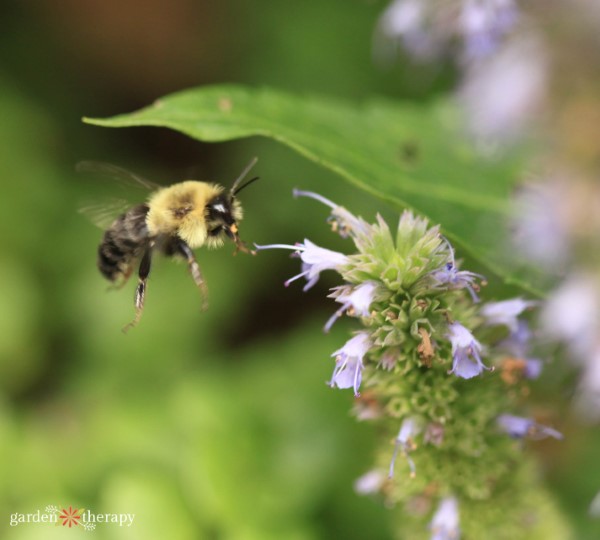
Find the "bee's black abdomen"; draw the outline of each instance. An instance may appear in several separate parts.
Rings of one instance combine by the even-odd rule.
[[[109,281],[114,281],[123,275],[128,276],[132,265],[145,249],[149,240],[146,218],[149,208],[145,203],[132,208],[117,218],[105,232],[101,243],[98,249],[98,258],[97,263],[100,271]]]

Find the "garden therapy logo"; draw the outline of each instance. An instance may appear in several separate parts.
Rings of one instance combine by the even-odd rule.
[[[69,527],[67,528],[81,527],[87,531],[91,531],[95,529],[98,524],[105,524],[116,525],[120,527],[130,527],[133,523],[135,518],[135,514],[125,513],[97,513],[81,508],[73,508],[72,506],[60,508],[54,505],[47,505],[44,511],[38,510],[33,513],[13,513],[10,517],[10,526],[14,527],[19,525],[31,523],[47,523],[56,526]]]

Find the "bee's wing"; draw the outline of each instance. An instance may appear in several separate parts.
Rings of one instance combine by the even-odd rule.
[[[128,170],[112,164],[104,162],[92,161],[80,161],[76,166],[76,172],[90,173],[114,180],[122,186],[142,188],[148,191],[154,191],[163,187],[142,177]]]
[[[149,192],[154,191],[163,187],[121,167],[106,162],[90,161],[82,161],[76,164],[76,172],[88,173],[96,178],[113,180],[119,188],[126,191],[132,187],[142,190],[145,199]],[[103,229],[109,228],[113,221],[132,207],[139,203],[139,196],[137,202],[124,198],[118,198],[101,196],[99,201],[83,204],[79,212],[84,215],[94,224]]]
[[[95,225],[103,229],[108,229],[117,217],[123,214],[133,206],[132,203],[124,199],[115,199],[117,198],[104,201],[101,203],[88,204],[81,207],[78,211],[85,216]]]

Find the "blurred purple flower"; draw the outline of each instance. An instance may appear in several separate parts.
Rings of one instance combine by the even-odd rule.
[[[287,249],[292,250],[298,253],[302,261],[302,272],[286,281],[284,286],[289,286],[290,283],[302,277],[307,278],[307,283],[303,289],[305,291],[309,289],[318,281],[320,273],[325,270],[339,270],[346,265],[349,261],[348,257],[341,253],[319,247],[307,239],[305,239],[304,244],[299,243],[295,245],[282,244],[260,245],[255,244],[256,250],[275,249]]]
[[[452,345],[453,365],[449,373],[453,373],[461,378],[468,379],[480,374],[485,369],[490,370],[483,363],[480,356],[482,349],[481,345],[474,337],[470,331],[458,322],[455,322],[448,325],[449,333],[447,336]]]
[[[569,186],[567,181],[551,178],[544,182],[531,183],[522,187],[517,194],[514,203],[514,213],[512,219],[513,243],[522,256],[550,271],[557,274],[563,268],[569,256],[570,251],[568,226],[564,206],[565,197],[568,197]]]
[[[587,357],[577,390],[576,398],[576,405],[579,413],[586,421],[597,422],[600,418],[600,342],[596,349]]]
[[[439,55],[442,45],[440,37],[426,28],[427,19],[426,4],[421,0],[394,0],[388,6],[380,17],[375,34],[375,54],[378,59],[390,63],[400,44],[417,60],[430,60]]]
[[[467,62],[476,61],[491,55],[500,47],[502,40],[509,31],[513,29],[517,22],[519,17],[517,6],[514,0],[463,0],[461,13],[457,24],[464,39],[463,61]]]
[[[393,455],[390,464],[388,478],[393,478],[394,474],[395,463],[399,450],[406,457],[411,473],[409,474],[413,477],[416,473],[416,468],[414,463],[408,453],[416,448],[413,438],[421,432],[421,424],[414,418],[411,417],[404,420],[402,424],[398,435],[395,441],[395,445]]]
[[[532,334],[527,321],[517,321],[517,328],[511,332],[508,337],[504,339],[497,344],[498,348],[518,358],[525,358],[527,355],[530,348],[530,342]]]
[[[362,378],[362,370],[364,367],[362,360],[365,355],[371,347],[372,343],[367,332],[359,332],[347,342],[343,347],[332,354],[336,359],[336,363],[330,384],[331,388],[335,386],[341,389],[350,388],[354,388],[354,396],[359,396],[359,389]]]
[[[458,60],[465,64],[486,58],[497,50],[506,36],[515,26],[519,18],[519,12],[515,0],[453,0],[442,2],[426,2],[422,0],[393,0],[381,15],[375,32],[375,54],[380,60],[388,61],[400,45],[415,59],[425,61],[436,59],[457,49]]]
[[[473,65],[469,70],[458,96],[465,113],[469,131],[476,140],[486,143],[507,143],[519,138],[528,130],[544,99],[546,87],[546,76],[547,64],[545,52],[539,40],[533,37],[524,39],[514,40],[505,44],[501,50],[486,62]]]
[[[503,414],[497,418],[497,422],[501,429],[514,438],[523,438],[526,436],[537,440],[547,437],[552,437],[558,439],[562,439],[563,435],[559,432],[551,428],[537,423],[531,419],[507,414]]]
[[[357,494],[362,495],[368,495],[378,493],[386,480],[385,474],[379,470],[371,470],[359,477],[354,484],[354,489]]]
[[[519,360],[523,362],[523,367],[522,372],[524,377],[528,379],[537,379],[541,373],[544,363],[541,359],[529,357],[530,341],[532,334],[529,328],[527,321],[517,320],[516,329],[510,333],[508,337],[498,343],[496,347],[500,350],[511,356],[515,360]]]
[[[543,362],[541,359],[533,358],[525,358],[525,363],[524,376],[528,379],[532,380],[533,379],[537,379],[540,375],[543,368]]]
[[[519,322],[517,318],[525,309],[539,304],[533,301],[526,301],[521,298],[514,298],[514,299],[496,302],[489,302],[482,306],[480,312],[485,319],[487,324],[492,326],[499,325],[504,325],[513,333],[519,331]]]
[[[555,339],[565,341],[579,362],[585,364],[598,346],[600,331],[600,289],[596,280],[593,276],[580,274],[571,276],[555,291],[545,304],[541,314],[541,323],[547,334]]]
[[[436,512],[433,517],[429,527],[432,533],[431,540],[460,540],[460,538],[458,503],[455,497],[445,497],[440,503]]]

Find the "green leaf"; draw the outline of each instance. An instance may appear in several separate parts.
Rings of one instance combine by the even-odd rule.
[[[258,135],[274,139],[294,149],[309,159],[333,171],[356,186],[400,209],[409,207],[441,224],[445,234],[466,252],[504,280],[539,295],[535,276],[507,257],[505,235],[509,214],[509,200],[517,170],[514,162],[489,161],[479,157],[459,133],[456,113],[449,103],[440,103],[428,106],[377,100],[358,106],[338,100],[294,95],[269,89],[258,89],[224,85],[188,90],[168,96],[139,111],[106,119],[84,118],[85,122],[106,127],[159,126],[171,128],[201,141],[216,142]]]

